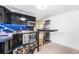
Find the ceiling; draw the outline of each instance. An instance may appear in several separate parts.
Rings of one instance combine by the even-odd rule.
[[[31,15],[37,17],[38,19],[42,19],[48,17],[53,16],[66,12],[79,9],[79,5],[48,5],[47,8],[46,8],[42,10],[38,9],[35,5],[7,5],[9,6],[20,9],[21,10],[25,11]]]

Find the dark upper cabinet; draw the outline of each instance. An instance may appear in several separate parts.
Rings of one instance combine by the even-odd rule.
[[[1,6],[0,9],[0,22],[4,23],[4,10]]]
[[[36,24],[36,17],[24,14],[15,12],[13,12],[7,8],[3,6],[0,6],[0,23],[15,24],[17,24],[31,26],[33,30]],[[22,17],[26,19],[23,21],[21,19]]]
[[[12,18],[10,17],[11,15],[10,11],[2,6],[0,6],[0,23],[11,23],[10,19]]]
[[[13,12],[7,8],[3,6],[0,6],[0,22],[11,24],[19,24],[28,25],[28,22],[31,21],[36,22],[36,18],[32,16],[19,13],[15,12]],[[24,21],[21,21],[20,18],[23,17],[27,20]],[[31,22],[30,23],[31,25]]]

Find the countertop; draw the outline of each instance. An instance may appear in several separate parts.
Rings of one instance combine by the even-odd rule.
[[[0,42],[4,42],[5,41],[13,38],[12,34],[11,33],[8,33],[4,34],[0,34]]]

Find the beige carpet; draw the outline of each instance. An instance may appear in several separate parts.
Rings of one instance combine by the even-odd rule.
[[[71,48],[65,47],[61,45],[59,45],[55,43],[50,43],[46,45],[41,48],[39,52],[35,51],[35,54],[79,54],[79,50],[76,50]]]

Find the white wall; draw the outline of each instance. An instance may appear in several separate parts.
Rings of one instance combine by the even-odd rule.
[[[79,48],[79,10],[74,10],[76,11],[73,11],[61,14],[53,17],[53,16],[49,18],[51,20],[50,29],[57,29],[60,31],[56,32],[51,33],[51,36],[50,37],[53,42],[63,45],[69,47],[77,49]]]

